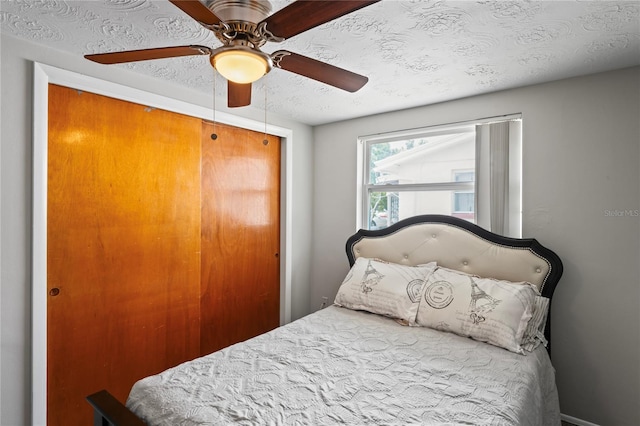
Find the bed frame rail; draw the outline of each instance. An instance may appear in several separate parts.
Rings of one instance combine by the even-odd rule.
[[[94,407],[94,426],[147,426],[143,422],[130,411],[125,406],[106,390],[102,390],[86,397],[87,401]]]

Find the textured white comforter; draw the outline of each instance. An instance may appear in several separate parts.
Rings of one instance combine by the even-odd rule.
[[[442,425],[560,425],[560,415],[553,368],[543,346],[525,356],[473,340],[426,328],[403,326],[388,318],[332,306],[268,333],[141,380],[133,386],[126,405],[149,425],[279,425],[294,424],[317,425],[405,425],[409,424]]]

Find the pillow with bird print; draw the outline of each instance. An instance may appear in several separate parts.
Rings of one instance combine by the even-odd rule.
[[[538,291],[532,284],[525,282],[513,282],[488,278],[484,278],[445,268],[438,267],[428,278],[423,291],[416,319],[417,325],[454,333],[498,346],[517,353],[525,354],[523,343],[526,331],[533,316]]]
[[[435,262],[419,266],[410,266],[397,264],[374,259],[359,257],[355,262],[340,286],[334,304],[351,309],[366,311],[395,318],[408,325],[414,325],[420,299],[426,278],[437,268]]]

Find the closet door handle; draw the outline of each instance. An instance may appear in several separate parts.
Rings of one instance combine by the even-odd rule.
[[[49,295],[52,296],[58,296],[60,292],[60,289],[56,287],[49,289]]]

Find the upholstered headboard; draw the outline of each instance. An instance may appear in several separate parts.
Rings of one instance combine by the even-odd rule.
[[[468,221],[454,217],[441,215],[421,215],[402,220],[385,229],[372,231],[368,230],[360,230],[349,238],[346,245],[347,254],[351,267],[357,257],[376,258],[395,263],[410,265],[417,265],[435,261],[441,266],[484,277],[518,282],[523,281],[529,282],[537,286],[543,296],[551,299],[564,268],[560,259],[554,252],[540,244],[537,240],[530,238],[521,239],[505,237],[488,231]],[[550,343],[550,313],[545,330],[546,336]]]

